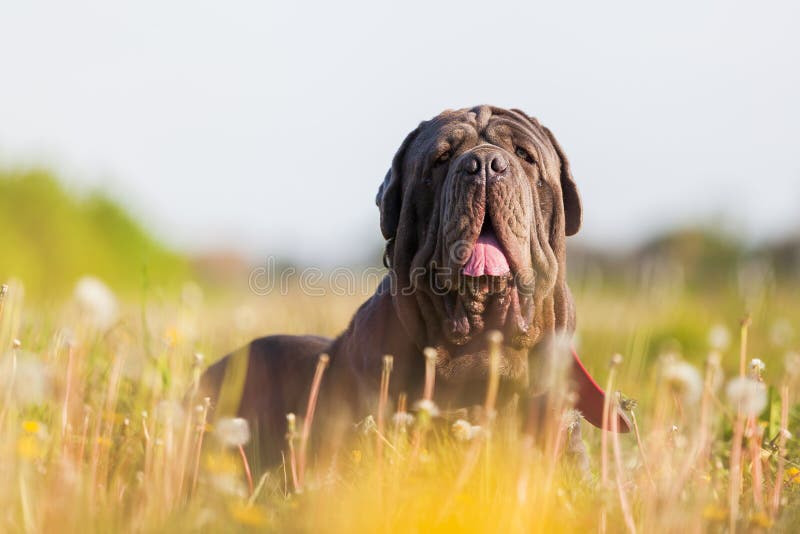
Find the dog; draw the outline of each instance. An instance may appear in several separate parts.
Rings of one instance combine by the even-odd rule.
[[[384,355],[393,355],[389,398],[406,393],[409,399],[421,398],[425,374],[424,347],[435,348],[435,401],[440,407],[459,408],[482,403],[489,366],[487,331],[496,330],[503,334],[500,367],[500,400],[537,397],[544,355],[551,340],[569,338],[575,330],[575,309],[566,278],[566,238],[579,232],[582,220],[581,200],[566,156],[550,130],[520,110],[480,105],[471,109],[448,110],[421,124],[404,139],[375,197],[380,213],[380,229],[386,242],[384,261],[388,271],[373,296],[358,309],[344,333],[334,339],[312,336],[271,336],[257,339],[211,366],[202,376],[201,389],[230,414],[246,418],[257,432],[259,453],[266,463],[278,461],[285,442],[287,412],[304,413],[319,354],[326,353],[330,357],[320,391],[314,432],[330,443],[340,442],[354,422],[375,411]],[[565,354],[578,409],[595,427],[602,424],[604,394],[574,355]],[[225,381],[239,381],[240,398],[223,400],[217,398]],[[628,431],[628,419],[618,410],[618,430]]]

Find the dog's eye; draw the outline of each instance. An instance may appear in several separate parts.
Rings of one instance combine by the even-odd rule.
[[[515,155],[521,159],[531,164],[534,164],[534,159],[527,150],[521,147],[517,146],[515,149]]]
[[[450,151],[446,151],[438,157],[435,161],[435,165],[440,165],[445,163],[450,159],[451,155]]]

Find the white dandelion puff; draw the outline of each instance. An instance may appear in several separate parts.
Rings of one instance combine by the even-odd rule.
[[[232,447],[237,447],[245,445],[250,439],[250,431],[249,426],[246,420],[242,418],[222,418],[217,421],[214,431],[216,435],[224,445]]]
[[[708,336],[709,345],[716,350],[723,351],[729,347],[731,340],[731,336],[728,328],[721,324],[717,324],[710,329]]]
[[[791,324],[787,319],[782,319],[775,322],[770,329],[769,335],[770,341],[774,346],[781,348],[787,347],[792,341],[794,332]]]
[[[77,282],[74,292],[74,299],[81,311],[92,324],[99,329],[103,330],[107,329],[113,325],[117,318],[118,310],[117,300],[113,293],[106,284],[96,277],[88,276],[84,276]]]
[[[685,361],[672,361],[666,363],[662,371],[662,378],[669,388],[681,398],[686,403],[694,403],[698,401],[702,393],[703,385],[703,380],[699,371],[693,366]]]
[[[757,358],[753,358],[750,362],[749,367],[749,373],[750,377],[757,380],[761,380],[763,373],[765,370],[765,363],[761,359]]]
[[[186,414],[184,408],[181,403],[171,400],[163,400],[158,402],[155,408],[155,418],[161,423],[168,426],[181,427],[185,421]]]
[[[800,373],[800,353],[791,351],[787,353],[784,359],[784,367],[787,373],[791,377],[797,377]]]
[[[730,380],[726,387],[726,395],[731,406],[744,414],[748,416],[757,416],[763,411],[767,404],[767,389],[764,383],[758,381],[748,377],[738,377]]]
[[[25,352],[21,352],[18,357],[16,369],[14,377],[13,388],[14,396],[19,404],[23,406],[41,404],[45,402],[50,398],[51,388],[51,379],[50,374],[37,355]]]
[[[482,428],[479,426],[473,425],[467,421],[462,419],[458,419],[452,424],[451,429],[453,434],[458,441],[470,441],[480,434]]]
[[[396,426],[405,427],[411,426],[415,423],[415,418],[413,414],[406,412],[396,412],[392,418],[393,422]]]
[[[429,417],[437,417],[439,414],[439,410],[435,403],[432,400],[424,399],[415,403],[414,408],[421,414],[425,414]]]
[[[561,418],[563,426],[565,429],[571,432],[577,429],[580,425],[582,415],[580,411],[576,409],[568,409],[563,413]],[[630,403],[632,400],[634,407],[636,402],[631,399],[624,399]]]

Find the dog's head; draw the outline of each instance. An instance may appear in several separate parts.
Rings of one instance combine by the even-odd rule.
[[[457,383],[485,375],[489,364],[484,332],[496,328],[504,333],[502,372],[505,379],[526,380],[528,351],[550,334],[574,329],[574,310],[565,279],[565,237],[576,233],[581,225],[581,203],[566,157],[549,129],[521,111],[482,106],[445,112],[425,122],[408,135],[395,156],[391,168],[377,192],[381,229],[387,243],[386,258],[394,279],[394,304],[403,326],[419,346],[435,346],[438,352],[437,370],[440,377]]]

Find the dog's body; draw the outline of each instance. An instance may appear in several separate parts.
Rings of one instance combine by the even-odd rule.
[[[575,313],[565,274],[566,236],[578,232],[581,219],[580,201],[566,158],[549,130],[520,111],[481,106],[476,108],[445,112],[422,124],[405,139],[375,199],[381,211],[381,230],[387,242],[386,261],[390,271],[373,296],[359,308],[346,331],[334,340],[311,336],[271,336],[254,341],[243,351],[230,355],[208,369],[203,378],[203,390],[215,398],[233,358],[248,362],[241,397],[234,412],[248,419],[258,435],[263,456],[268,463],[279,459],[283,446],[287,412],[303,414],[319,354],[328,353],[331,362],[322,385],[315,424],[328,425],[322,434],[329,443],[336,443],[349,425],[375,410],[384,354],[394,356],[389,398],[405,392],[410,400],[421,398],[425,371],[424,346],[437,349],[435,400],[440,407],[454,409],[482,403],[488,367],[486,332],[492,328],[503,332],[500,399],[536,395],[544,356],[554,339],[572,336],[575,326]],[[592,423],[599,426],[603,395],[577,360],[572,370],[580,408]],[[627,429],[627,422],[620,418],[620,428]]]

